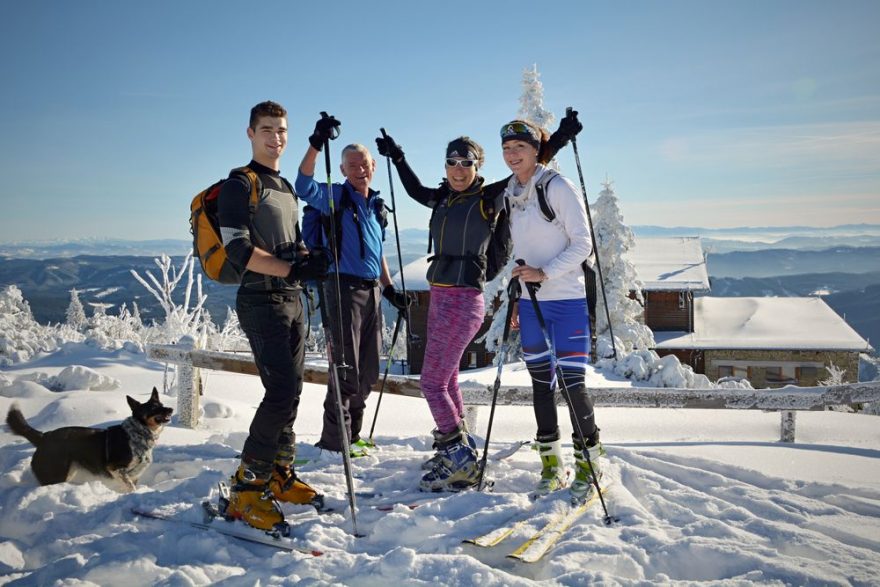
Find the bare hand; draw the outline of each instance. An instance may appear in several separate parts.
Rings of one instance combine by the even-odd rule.
[[[530,265],[521,265],[514,268],[512,272],[512,277],[521,279],[525,282],[532,283],[540,283],[544,281],[546,277],[542,269],[529,266]]]

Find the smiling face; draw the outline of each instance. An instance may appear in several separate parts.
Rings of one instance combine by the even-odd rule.
[[[280,169],[280,159],[287,145],[287,117],[278,117],[264,116],[258,118],[254,126],[247,129],[248,137],[252,144],[253,158],[256,162],[276,170]]]
[[[503,152],[503,157],[508,167],[516,176],[520,183],[525,184],[534,174],[537,166],[538,150],[532,145],[524,141],[516,140],[509,140],[504,142],[502,146]]]
[[[451,188],[457,192],[461,192],[467,189],[475,180],[477,173],[477,166],[475,163],[468,167],[465,167],[460,164],[456,164],[452,166],[448,164],[453,161],[457,162],[464,161],[473,161],[468,159],[460,157],[447,158],[445,167],[447,179]]]
[[[376,165],[368,150],[365,147],[357,145],[350,145],[343,150],[343,160],[340,166],[342,173],[348,180],[351,185],[360,193],[366,196],[368,192],[371,181]]]

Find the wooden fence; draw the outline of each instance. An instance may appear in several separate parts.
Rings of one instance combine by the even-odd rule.
[[[595,405],[601,407],[707,409],[743,409],[781,412],[781,442],[795,442],[796,411],[821,411],[832,405],[856,407],[862,404],[880,401],[880,381],[832,386],[803,388],[791,386],[775,389],[700,389],[621,387],[587,388]],[[181,425],[194,428],[198,425],[200,397],[204,391],[200,370],[205,369],[252,375],[258,375],[257,368],[250,353],[231,353],[196,349],[191,339],[185,337],[176,345],[148,345],[147,354],[151,360],[178,365],[178,420]],[[491,405],[493,385],[462,382],[461,387],[464,402],[469,412],[469,424],[475,423],[476,407]],[[385,393],[410,397],[422,398],[418,378],[409,376],[389,375],[385,388]],[[502,385],[498,394],[497,405],[532,405],[532,391],[530,386]],[[327,368],[306,365],[304,376],[305,382],[327,384]],[[558,403],[565,403],[561,396]]]

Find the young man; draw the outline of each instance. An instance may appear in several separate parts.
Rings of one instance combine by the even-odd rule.
[[[232,172],[218,197],[218,215],[224,247],[231,261],[244,270],[236,301],[239,322],[249,341],[265,391],[254,417],[242,453],[240,465],[232,477],[228,514],[258,528],[268,530],[285,521],[275,500],[308,504],[316,495],[315,491],[296,477],[293,467],[295,440],[293,428],[302,389],[304,361],[304,323],[300,281],[312,279],[323,279],[327,272],[327,257],[319,251],[307,252],[298,242],[299,205],[289,182],[280,175],[280,159],[287,145],[287,113],[279,103],[267,101],[252,107],[247,133],[252,149],[252,159],[247,166],[259,177],[260,199],[255,211],[250,209],[251,182],[245,174]]]
[[[366,442],[360,438],[366,399],[379,374],[379,354],[381,347],[382,317],[380,307],[380,293],[400,310],[405,302],[403,295],[395,291],[383,252],[386,222],[384,204],[370,185],[376,165],[368,149],[362,145],[352,144],[342,150],[341,171],[346,180],[332,185],[332,197],[337,214],[341,214],[338,249],[339,295],[336,288],[335,277],[331,276],[324,284],[331,333],[336,338],[340,334],[339,315],[342,321],[342,343],[333,346],[342,349],[342,358],[350,368],[339,370],[342,404],[350,446],[344,446],[340,437],[334,388],[330,380],[324,404],[324,424],[318,447],[331,451],[352,450],[354,455],[362,454]],[[336,137],[340,122],[326,115],[316,123],[315,131],[309,138],[310,145],[301,163],[295,184],[298,197],[327,216],[331,213],[327,183],[317,183],[313,178],[318,155],[327,141]]]

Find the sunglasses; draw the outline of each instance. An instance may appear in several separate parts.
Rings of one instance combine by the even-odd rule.
[[[447,158],[445,161],[447,167],[451,167],[460,166],[464,168],[469,168],[477,164],[476,160],[466,159],[461,159]]]

